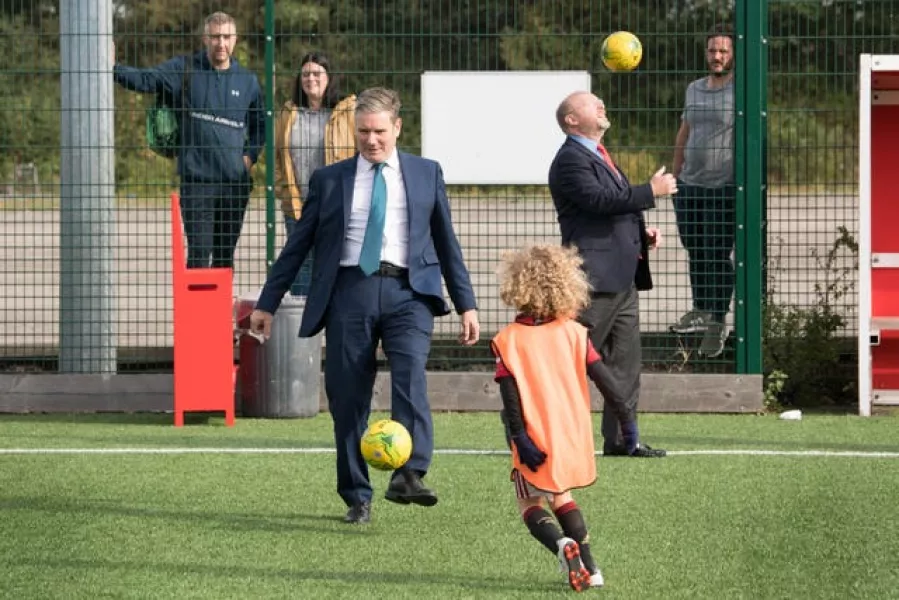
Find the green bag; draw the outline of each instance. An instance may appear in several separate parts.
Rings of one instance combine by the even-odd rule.
[[[166,158],[176,158],[181,145],[181,131],[179,110],[174,107],[175,102],[167,99],[163,94],[157,94],[153,105],[148,108],[145,114],[147,143],[152,152]],[[178,104],[184,109],[188,89],[190,57],[185,57],[185,67],[182,77],[181,100]]]
[[[179,117],[173,108],[162,103],[158,97],[156,101],[146,112],[146,135],[149,148],[155,153],[166,158],[173,158],[177,155],[180,145],[180,130]]]

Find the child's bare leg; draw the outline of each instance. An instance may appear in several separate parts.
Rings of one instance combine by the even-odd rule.
[[[571,492],[566,492],[554,495],[552,499],[551,504],[553,511],[557,510],[563,506],[573,501],[573,497]]]

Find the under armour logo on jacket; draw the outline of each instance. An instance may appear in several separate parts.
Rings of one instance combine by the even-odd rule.
[[[239,90],[231,90],[231,95],[234,96],[239,97],[240,95],[240,94]]]

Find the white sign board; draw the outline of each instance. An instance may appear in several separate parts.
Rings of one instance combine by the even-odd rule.
[[[446,184],[477,185],[545,185],[551,162],[565,137],[555,119],[555,112],[560,102],[570,93],[579,90],[590,91],[590,74],[585,71],[540,71],[460,72],[423,72],[421,83],[422,115],[421,119],[422,155],[438,161],[443,166]]]

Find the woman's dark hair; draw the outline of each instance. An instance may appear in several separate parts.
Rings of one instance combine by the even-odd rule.
[[[300,68],[294,82],[292,98],[293,102],[298,106],[305,107],[309,107],[309,100],[301,85],[301,74],[302,66],[308,63],[313,63],[322,67],[326,72],[328,76],[328,84],[325,90],[322,101],[322,108],[334,108],[341,99],[341,96],[338,90],[338,78],[336,74],[332,72],[329,59],[324,53],[312,51],[303,56],[300,62]]]

